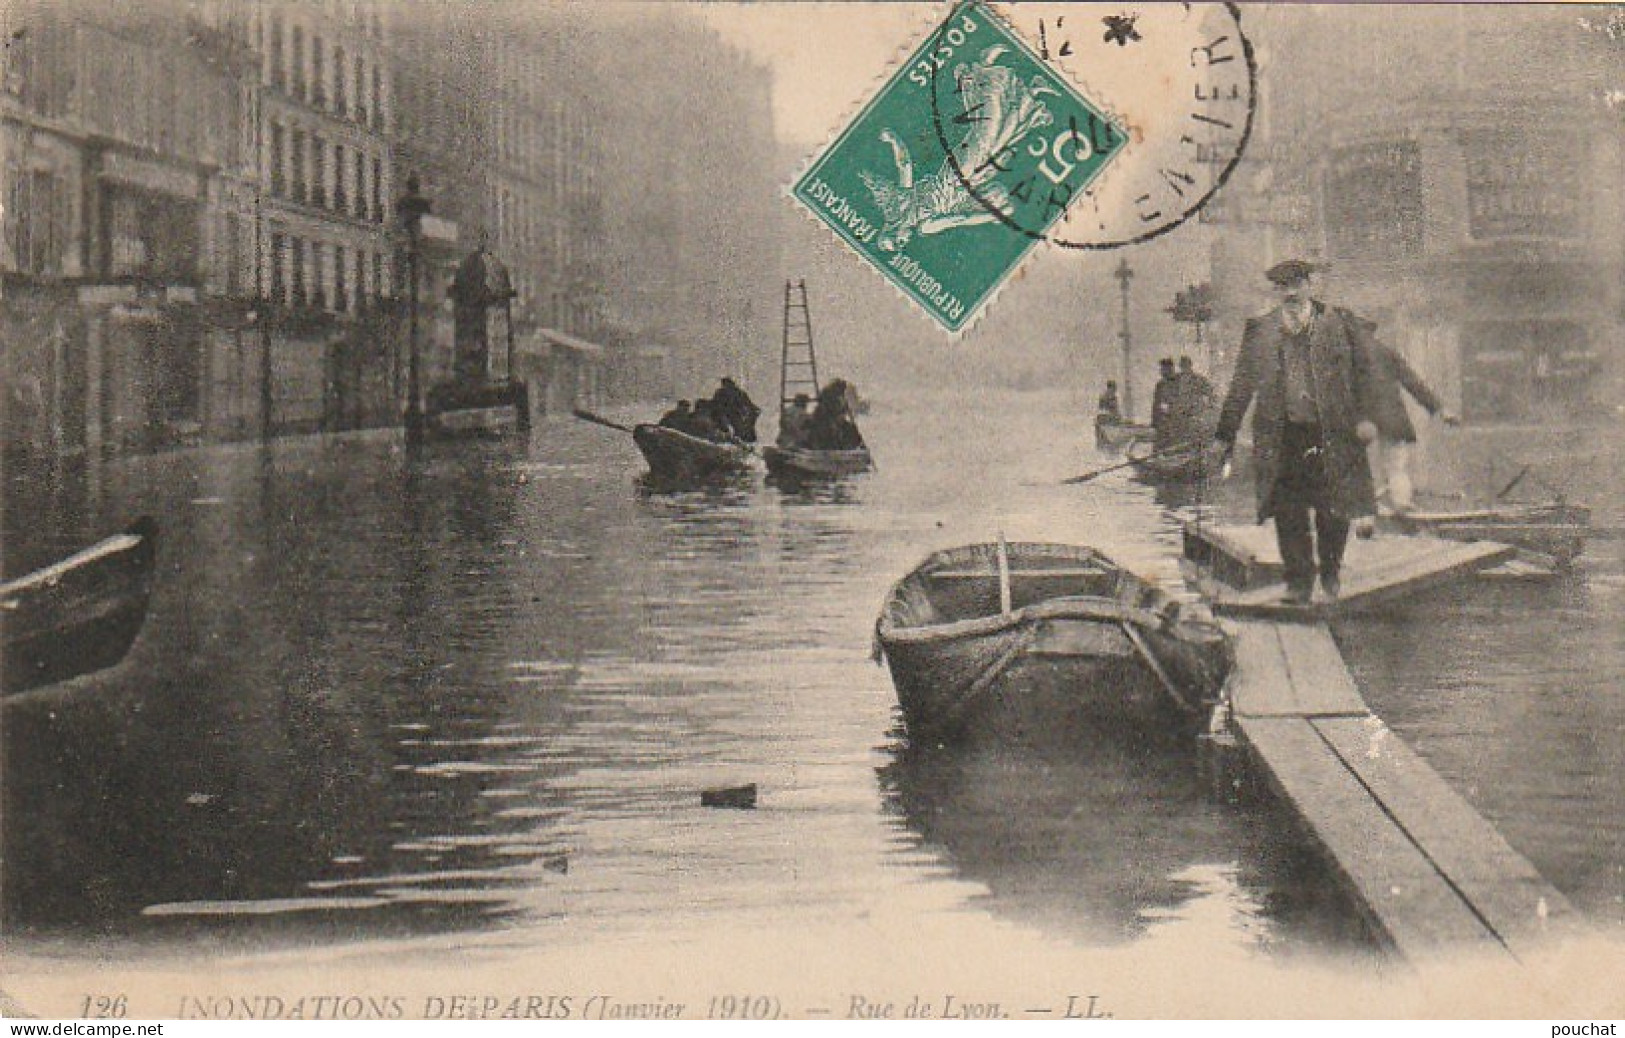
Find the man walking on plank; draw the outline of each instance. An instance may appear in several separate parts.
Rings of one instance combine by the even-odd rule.
[[[1277,264],[1265,273],[1281,302],[1272,311],[1247,321],[1238,361],[1221,410],[1216,437],[1226,457],[1232,450],[1243,417],[1254,400],[1253,430],[1258,522],[1273,518],[1287,585],[1286,603],[1309,605],[1317,574],[1328,598],[1335,600],[1340,591],[1341,564],[1352,520],[1375,515],[1375,499],[1365,446],[1357,432],[1371,384],[1375,352],[1370,325],[1341,307],[1330,307],[1313,297],[1316,266],[1298,259]]]

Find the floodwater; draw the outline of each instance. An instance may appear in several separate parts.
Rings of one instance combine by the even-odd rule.
[[[147,511],[162,525],[159,584],[145,631],[123,667],[5,704],[3,911],[8,955],[149,961],[203,947],[247,957],[317,947],[355,953],[488,940],[520,954],[754,926],[842,935],[905,958],[923,930],[966,950],[1018,933],[1029,955],[1066,957],[1079,949],[1186,956],[1202,962],[1331,960],[1381,967],[1319,869],[1269,809],[1209,800],[1186,747],[1132,747],[1110,737],[1063,754],[958,753],[908,745],[885,669],[870,659],[873,622],[887,587],[932,549],[995,537],[1092,543],[1143,574],[1178,589],[1178,509],[1120,473],[1077,487],[1060,479],[1103,464],[1073,403],[1051,392],[964,407],[946,398],[881,403],[864,422],[879,470],[829,487],[789,493],[751,478],[697,492],[659,493],[636,483],[643,466],[626,435],[565,419],[540,422],[530,444],[435,445],[413,462],[386,436],[365,436],[183,452],[117,462],[90,492],[57,495],[55,526],[99,532]],[[1338,631],[1374,706],[1603,929],[1625,934],[1624,728],[1625,574],[1617,542],[1600,542],[1585,560],[1585,577],[1542,588],[1477,586]],[[757,783],[755,812],[701,808],[701,789]],[[1244,487],[1225,487],[1222,508],[1241,515]]]

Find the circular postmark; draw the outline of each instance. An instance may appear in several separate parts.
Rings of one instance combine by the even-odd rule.
[[[1201,211],[1218,194],[1241,160],[1252,132],[1256,106],[1257,69],[1251,44],[1242,32],[1239,11],[1230,3],[1154,3],[1124,6],[1054,2],[988,4],[973,0],[969,5],[998,17],[1122,131],[1128,139],[1099,177],[1070,201],[1063,216],[1047,229],[1026,225],[1002,200],[981,188],[977,171],[960,164],[949,138],[953,126],[981,115],[966,109],[954,77],[931,70],[932,121],[951,172],[984,209],[1014,231],[1076,250],[1103,250],[1147,241],[1169,232]],[[952,16],[935,31],[940,39],[953,30]]]

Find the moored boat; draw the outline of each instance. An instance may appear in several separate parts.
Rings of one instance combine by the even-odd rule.
[[[658,480],[681,481],[695,481],[743,471],[750,465],[751,449],[737,442],[717,442],[690,435],[668,427],[648,423],[637,425],[633,430],[633,439],[649,465],[651,476]]]
[[[866,472],[873,468],[873,460],[866,446],[848,450],[819,450],[808,448],[765,446],[761,451],[769,476],[797,480],[830,478]]]
[[[143,516],[125,530],[43,568],[0,585],[0,690],[7,694],[27,691],[114,666],[125,657],[145,621],[156,562],[156,522]]]
[[[1155,430],[1149,425],[1127,421],[1120,416],[1102,412],[1095,417],[1095,439],[1098,448],[1109,450],[1122,450],[1137,442],[1150,442],[1155,435]]]
[[[1424,533],[1452,540],[1473,541],[1494,541],[1517,547],[1524,559],[1550,569],[1569,569],[1582,553],[1591,525],[1590,508],[1561,501],[1539,503],[1516,503],[1471,510],[1439,511],[1416,510],[1384,516],[1382,521],[1405,533]]]
[[[1219,627],[1199,616],[1181,615],[1187,609],[1157,586],[1133,574],[1091,547],[1046,543],[1000,542],[965,546],[933,553],[891,589],[877,623],[877,644],[888,665],[910,734],[950,742],[987,737],[1029,742],[1080,736],[1106,725],[1195,725],[1219,698],[1232,661],[1229,640]]]

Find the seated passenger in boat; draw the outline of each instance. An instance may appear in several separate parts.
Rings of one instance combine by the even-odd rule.
[[[726,442],[730,440],[730,432],[718,419],[713,400],[706,398],[694,402],[689,428],[685,431],[693,436],[715,442]]]
[[[866,446],[849,407],[848,384],[844,380],[836,379],[820,390],[810,423],[807,446],[816,450],[855,450]]]
[[[810,437],[812,417],[810,410],[811,399],[807,393],[797,393],[790,404],[785,405],[781,413],[779,428],[776,444],[782,448],[801,448],[807,446]]]
[[[693,414],[690,400],[679,400],[674,408],[662,415],[658,423],[662,427],[673,429],[682,432],[690,432],[692,426]]]
[[[1119,399],[1117,383],[1113,380],[1108,380],[1106,387],[1097,400],[1097,412],[1099,416],[1113,420],[1121,419],[1121,407]]]
[[[733,437],[747,443],[754,443],[756,439],[755,423],[762,411],[743,389],[737,385],[733,379],[724,377],[712,397],[715,415]]]

